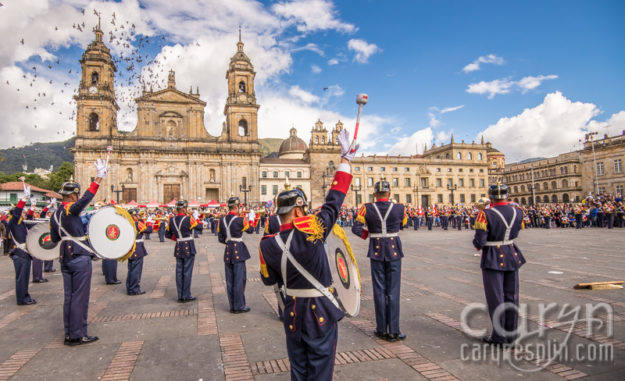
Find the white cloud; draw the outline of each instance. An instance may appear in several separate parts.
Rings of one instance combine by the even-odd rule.
[[[331,58],[333,59],[328,60],[328,65],[331,66],[337,65],[339,62],[340,61],[336,58]]]
[[[299,47],[298,47],[291,49],[291,52],[296,52],[305,50],[314,52],[323,57],[325,54],[324,52],[317,44],[313,43],[307,43],[306,45]]]
[[[287,2],[282,2],[272,5],[273,12],[283,18],[290,24],[296,25],[297,30],[301,32],[311,32],[321,30],[327,30],[331,29],[347,33],[353,33],[358,29],[352,24],[343,22],[337,18],[337,13],[332,2],[323,0],[295,0]]]
[[[514,89],[520,89],[523,93],[536,88],[541,85],[543,81],[559,78],[557,75],[540,75],[538,76],[527,76],[518,81],[514,81],[508,78],[494,80],[489,82],[483,81],[476,83],[469,84],[468,88],[466,90],[467,93],[478,94],[488,94],[488,99],[492,99],[496,94],[508,94]]]
[[[364,40],[360,39],[350,39],[348,42],[348,49],[354,51],[355,55],[354,60],[360,63],[367,63],[370,56],[374,54],[382,51],[377,45],[368,43]]]
[[[311,66],[311,72],[315,74],[318,74],[322,72],[321,66],[320,68],[318,65],[317,65],[312,64],[314,65]]]
[[[558,91],[546,95],[542,103],[535,107],[526,109],[521,113],[515,116],[502,118],[478,135],[478,140],[482,134],[486,141],[490,141],[494,147],[505,153],[507,162],[512,162],[532,157],[547,157],[570,151],[579,146],[579,139],[583,138],[585,132],[589,130],[597,130],[604,133],[619,134],[625,127],[625,110],[615,114],[605,122],[599,122],[592,119],[601,113],[596,104],[570,101]]]
[[[456,111],[463,108],[465,106],[463,105],[458,105],[458,106],[443,108],[440,112],[440,114],[444,114],[450,112]]]
[[[485,63],[491,64],[500,65],[504,64],[504,59],[493,54],[489,54],[485,56],[481,56],[473,62],[467,65],[462,69],[466,73],[479,70],[480,68],[480,64]]]
[[[448,143],[450,140],[452,132],[440,131],[436,134],[436,144],[440,145],[443,144]]]
[[[300,100],[304,103],[307,104],[318,103],[319,101],[319,97],[309,92],[302,89],[298,86],[292,86],[289,90],[289,95]]]
[[[412,135],[400,138],[389,150],[389,154],[396,155],[400,154],[403,155],[411,155],[423,153],[426,144],[430,148],[434,137],[432,127],[428,127],[426,128],[415,131]]]

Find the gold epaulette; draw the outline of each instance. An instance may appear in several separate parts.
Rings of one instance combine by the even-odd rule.
[[[64,210],[65,208],[66,215],[69,215],[69,210],[74,203],[72,202],[66,204]]]
[[[484,211],[483,210],[478,213],[474,226],[474,229],[478,230],[482,230],[486,231],[487,229],[487,219]]]
[[[296,229],[308,235],[307,241],[314,242],[322,239],[325,231],[323,224],[316,215],[303,216],[305,217],[296,218],[293,223]]]
[[[357,214],[356,221],[357,221],[363,224],[363,225],[366,224],[365,216],[366,214],[366,204],[363,204],[360,208]]]

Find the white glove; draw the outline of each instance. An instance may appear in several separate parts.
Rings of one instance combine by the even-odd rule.
[[[50,205],[52,206],[56,204],[57,199],[55,198],[51,198],[49,204]]]
[[[341,147],[341,157],[351,161],[354,157],[359,147],[359,144],[355,144],[355,141],[350,142],[349,133],[345,128],[339,134],[337,139]]]
[[[97,170],[97,177],[102,178],[104,178],[110,168],[108,167],[107,166],[105,161],[101,159],[97,159],[97,160],[94,164]]]
[[[23,198],[25,201],[29,199],[31,195],[31,187],[29,186],[25,186],[23,192]]]
[[[31,197],[30,200],[31,207],[33,207],[33,209],[36,205],[37,201],[35,197]]]

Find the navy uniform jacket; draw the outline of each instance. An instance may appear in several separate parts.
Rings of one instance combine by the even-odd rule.
[[[280,226],[281,224],[279,216],[277,214],[272,216],[268,217],[265,223],[265,230],[264,235],[270,235],[278,233],[280,230]]]
[[[324,204],[317,214],[298,218],[291,224],[282,225],[279,234],[285,244],[289,235],[293,231],[293,236],[290,247],[290,251],[294,258],[315,278],[325,287],[329,287],[332,283],[332,278],[326,253],[324,243],[339,215],[339,212],[352,178],[348,172],[337,171]],[[343,317],[343,312],[332,304],[330,300],[325,297],[295,297],[286,295],[283,319],[286,336],[299,341],[303,329],[309,337],[321,337]],[[283,283],[284,274],[281,273],[281,260],[283,253],[276,241],[275,235],[269,235],[262,238],[259,249],[261,269],[261,279],[265,285],[272,285],[278,282]],[[288,289],[310,289],[315,288],[295,268],[289,260],[287,264],[286,276]]]
[[[149,234],[152,233],[153,229],[152,225],[146,225],[145,221],[137,220],[139,221],[135,221],[135,225],[137,232],[136,240],[143,239],[145,234]],[[148,255],[148,254],[145,248],[144,242],[136,242],[135,250],[130,259],[136,259],[144,257]]]
[[[521,252],[516,244],[512,244],[495,246],[486,246],[486,242],[502,241],[504,238],[506,226],[497,213],[492,210],[493,208],[500,212],[508,223],[512,221],[513,211],[516,208],[516,217],[512,224],[509,239],[512,240],[518,237],[519,232],[522,228],[523,211],[518,208],[511,206],[506,202],[499,202],[491,205],[491,208],[480,211],[476,218],[475,227],[475,235],[473,241],[475,247],[482,250],[481,263],[481,268],[484,269],[504,271],[513,271],[517,270],[526,262]]]
[[[404,257],[401,241],[398,237],[386,237],[370,238],[369,243],[369,248],[367,256],[371,259],[381,261],[392,261],[400,259]],[[378,234],[382,233],[382,222],[376,211],[371,203],[367,203],[362,206],[352,227],[352,232],[365,240],[370,234]],[[404,205],[400,204],[394,204],[386,221],[387,233],[397,233],[407,223],[407,217]],[[389,207],[392,203],[385,199],[379,199],[375,203],[379,210],[382,217],[384,217]],[[367,226],[366,230],[363,225]]]
[[[16,206],[12,209],[7,226],[7,235],[10,239],[10,247],[14,246],[16,241],[19,244],[25,244],[28,230],[22,217],[23,208],[26,203],[21,199]],[[26,250],[19,248],[15,246],[10,254],[25,258],[30,258],[30,256]],[[29,210],[27,218],[31,219],[33,214],[33,210]]]
[[[191,217],[183,213],[180,213],[170,218],[167,224],[166,237],[175,241],[176,241],[174,256],[178,258],[194,256],[196,254],[196,250],[193,239],[184,241],[179,241],[178,238],[183,238],[192,237],[192,230],[198,223]],[[178,237],[178,232],[176,229],[178,225],[180,228],[180,235],[183,237]]]
[[[58,243],[64,235],[60,230],[57,221],[61,223],[63,228],[73,237],[80,239],[84,238],[86,234],[86,228],[82,221],[80,214],[84,209],[92,200],[99,187],[95,181],[90,186],[76,203],[63,202],[62,207],[56,210],[53,216],[50,220],[50,228],[51,240]],[[72,256],[85,255],[92,256],[93,254],[72,241],[63,241],[60,246],[60,261],[69,261],[73,259]],[[80,241],[88,246],[87,240]]]
[[[235,263],[244,261],[250,258],[249,252],[246,246],[243,242],[229,241],[227,243],[227,236],[225,222],[230,223],[230,232],[231,238],[242,238],[243,232],[250,233],[254,233],[254,227],[251,227],[245,217],[240,217],[231,212],[220,219],[218,227],[218,239],[220,243],[227,244],[224,253],[224,263]]]

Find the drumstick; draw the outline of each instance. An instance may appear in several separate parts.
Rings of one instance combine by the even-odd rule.
[[[109,160],[111,151],[113,150],[113,147],[111,146],[107,146],[107,151],[105,167],[108,167]]]
[[[354,146],[357,139],[362,108],[368,101],[368,95],[363,93],[357,95],[356,99],[356,103],[359,105],[358,109],[357,118],[352,145],[353,146]],[[355,148],[351,148],[351,152],[355,152]]]

